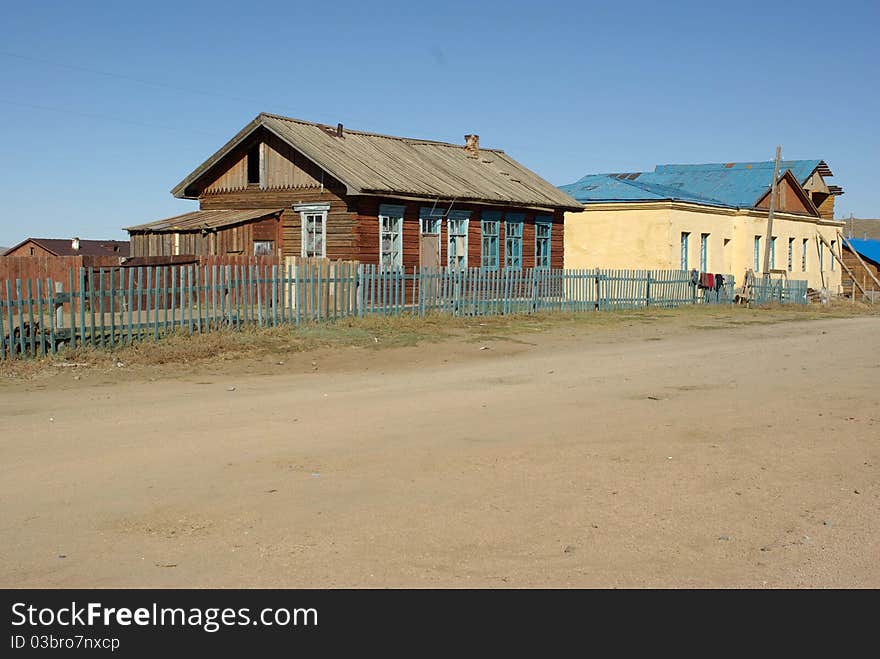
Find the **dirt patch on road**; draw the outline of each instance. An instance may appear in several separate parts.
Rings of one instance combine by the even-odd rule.
[[[149,357],[146,348],[78,355],[83,367],[7,366],[0,384],[2,545],[0,586],[354,586],[770,586],[880,586],[878,499],[880,480],[880,402],[875,394],[880,371],[880,317],[829,318],[814,311],[700,309],[450,322],[427,327],[414,321],[370,325],[362,320],[309,339],[281,330],[270,336],[209,338],[226,351],[214,354],[184,337],[148,349],[178,351],[179,360]]]

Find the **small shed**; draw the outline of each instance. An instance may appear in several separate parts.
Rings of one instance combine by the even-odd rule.
[[[145,224],[129,227],[131,246],[130,257],[167,257],[181,255],[208,256],[220,255],[267,256],[279,256],[282,237],[281,216],[283,208],[257,208],[253,209],[222,209],[200,210]]]

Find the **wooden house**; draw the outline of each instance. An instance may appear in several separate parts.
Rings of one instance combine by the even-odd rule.
[[[309,122],[262,113],[171,190],[177,198],[199,200],[198,211],[129,228],[132,257],[227,254],[320,257],[351,260],[391,267],[436,266],[498,268],[563,267],[564,210],[580,210],[582,205],[498,149],[480,148],[478,135],[467,135],[464,145],[390,136]]]

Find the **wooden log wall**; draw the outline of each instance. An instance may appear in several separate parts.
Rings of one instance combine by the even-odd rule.
[[[481,219],[483,210],[502,211],[499,232],[499,265],[504,268],[505,256],[504,220],[507,212],[524,213],[522,248],[523,269],[535,266],[535,216],[550,216],[552,220],[551,241],[551,268],[562,268],[564,253],[564,216],[562,212],[545,212],[513,208],[501,208],[470,204],[455,204],[452,209],[471,211],[468,227],[468,267],[481,267],[482,241]],[[380,204],[405,205],[403,233],[403,264],[407,269],[420,264],[419,212],[422,207],[434,207],[430,202],[405,202],[400,200],[365,197],[361,197],[359,201],[356,227],[357,245],[350,258],[356,258],[364,263],[379,263],[379,228],[378,213]],[[448,236],[446,222],[443,222],[440,239],[440,264],[446,266],[448,257]],[[448,203],[437,205],[437,209],[445,211],[450,207]],[[343,258],[347,256],[328,253],[328,256]]]

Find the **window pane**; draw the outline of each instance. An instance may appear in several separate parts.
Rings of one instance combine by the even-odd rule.
[[[523,221],[507,221],[505,224],[505,268],[519,269],[522,265],[522,245]]]
[[[403,262],[402,255],[402,230],[403,218],[399,215],[380,215],[380,263],[382,267],[391,268],[397,268],[402,267]]]

